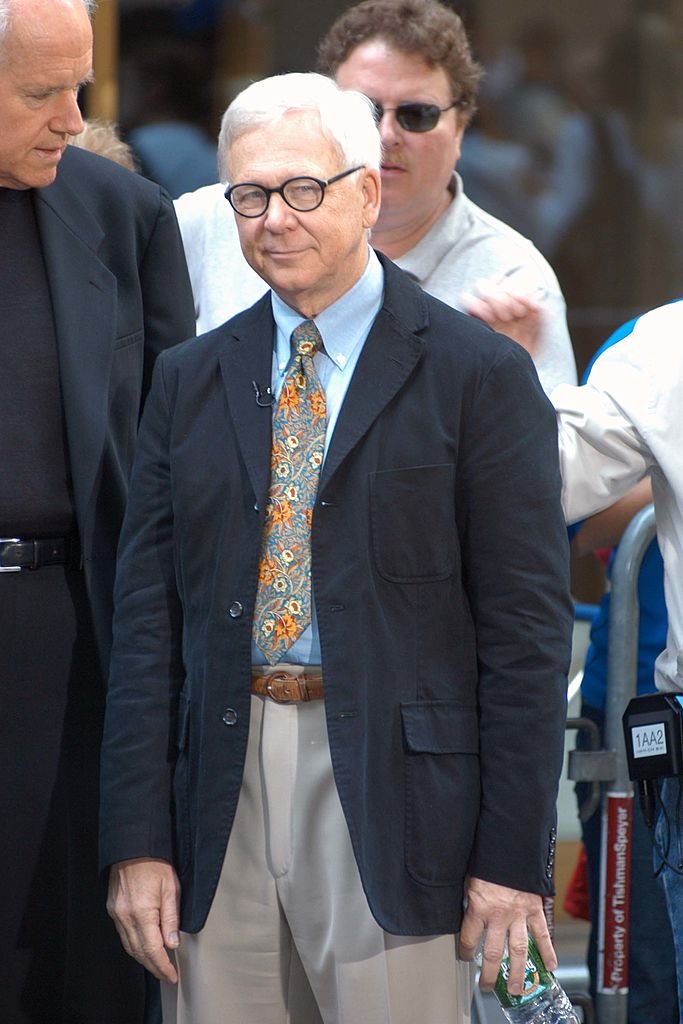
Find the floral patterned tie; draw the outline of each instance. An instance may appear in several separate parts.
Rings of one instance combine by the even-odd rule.
[[[326,400],[313,361],[316,351],[322,348],[322,339],[313,321],[307,319],[292,332],[291,340],[294,356],[284,382],[273,419],[270,486],[261,552],[253,630],[254,640],[271,665],[279,661],[311,622],[311,522],[323,458],[326,426]]]

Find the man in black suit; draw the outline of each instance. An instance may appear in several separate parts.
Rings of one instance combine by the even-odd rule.
[[[556,790],[561,765],[572,614],[554,418],[526,351],[432,298],[367,243],[380,203],[380,142],[367,99],[317,75],[284,75],[252,85],[233,102],[226,117],[230,189],[244,255],[273,289],[247,312],[160,357],[143,419],[117,569],[114,641],[102,766],[101,859],[112,866],[109,905],[127,950],[163,980],[164,1023],[217,1022],[323,1024],[460,1024],[469,1019],[472,969],[456,957],[456,933],[467,959],[486,930],[483,984],[491,986],[508,939],[512,990],[520,992],[529,930],[551,969],[557,964],[542,910],[542,895],[551,892]]]
[[[110,645],[115,556],[138,424],[155,357],[161,350],[193,334],[193,304],[172,205],[159,188],[110,162],[66,145],[83,127],[76,95],[91,76],[92,35],[87,6],[80,0],[0,0],[0,454],[0,818],[4,834],[0,846],[0,1005],[3,1024],[138,1024],[144,1019],[145,973],[124,955],[105,909],[106,887],[97,866],[98,763]]]

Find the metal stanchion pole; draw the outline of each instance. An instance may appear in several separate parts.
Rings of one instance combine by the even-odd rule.
[[[602,808],[602,842],[598,953],[597,1005],[601,1024],[627,1024],[630,865],[632,822],[633,787],[629,777],[622,727],[622,716],[628,702],[636,694],[639,625],[638,577],[643,557],[656,532],[653,506],[649,506],[637,514],[624,533],[612,566],[605,731],[605,749],[614,753],[615,763],[614,777],[607,785]]]

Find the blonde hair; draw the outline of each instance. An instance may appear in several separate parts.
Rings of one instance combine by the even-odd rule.
[[[118,127],[114,122],[96,119],[89,119],[84,122],[84,128],[79,134],[70,138],[69,143],[77,147],[88,150],[111,160],[132,171],[137,171],[138,167],[131,147],[121,139],[118,133]]]

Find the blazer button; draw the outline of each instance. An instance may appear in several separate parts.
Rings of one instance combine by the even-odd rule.
[[[223,722],[226,726],[232,726],[237,724],[238,718],[238,714],[235,710],[231,708],[226,708],[223,713],[221,717]]]
[[[238,601],[234,601],[229,608],[229,613],[230,617],[235,618],[240,617],[243,613],[243,605]]]

